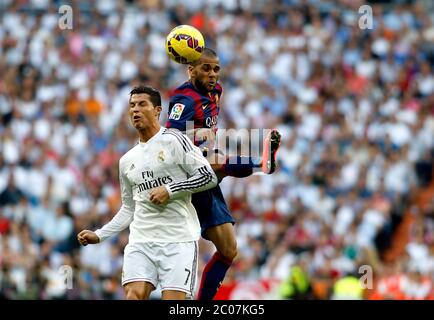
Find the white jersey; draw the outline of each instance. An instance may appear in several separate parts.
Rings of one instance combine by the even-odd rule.
[[[159,132],[145,143],[140,142],[123,156],[119,162],[119,169],[122,203],[122,207],[110,222],[96,232],[101,241],[130,226],[129,243],[142,242],[178,242],[197,241],[200,236],[200,226],[196,211],[191,202],[191,194],[213,188],[217,183],[217,178],[209,163],[203,156],[201,151],[184,135],[177,130],[162,127]],[[164,184],[170,196],[169,202],[164,205],[155,205],[149,199],[149,191]]]

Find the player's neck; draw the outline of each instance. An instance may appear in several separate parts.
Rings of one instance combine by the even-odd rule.
[[[161,127],[159,123],[157,123],[142,129],[138,130],[140,142],[145,143],[147,142],[154,136],[159,132]]]

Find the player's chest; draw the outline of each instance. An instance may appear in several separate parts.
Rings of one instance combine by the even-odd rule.
[[[218,102],[213,99],[203,99],[198,105],[196,109],[195,118],[195,127],[206,127],[211,128],[217,125],[219,111],[219,107]]]
[[[136,153],[135,157],[128,163],[125,174],[129,182],[133,186],[139,186],[144,184],[145,189],[149,189],[145,186],[150,186],[155,187],[173,182],[172,174],[176,163],[176,158],[172,151],[162,145],[162,146],[156,149],[149,150],[149,148],[140,148]]]

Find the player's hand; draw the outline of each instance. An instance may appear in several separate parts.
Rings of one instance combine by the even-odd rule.
[[[187,129],[186,134],[195,144],[196,145],[202,149],[204,147],[208,147],[209,149],[213,149],[214,147],[215,142],[216,138],[216,133],[214,129],[208,128],[196,128],[198,129],[188,130]]]
[[[161,205],[166,203],[169,199],[169,194],[165,186],[161,186],[156,188],[155,188],[150,191],[150,200],[153,204],[157,205]]]
[[[80,244],[84,246],[85,246],[88,244],[95,244],[100,242],[100,240],[96,233],[92,231],[88,230],[82,230],[77,236],[77,238]]]

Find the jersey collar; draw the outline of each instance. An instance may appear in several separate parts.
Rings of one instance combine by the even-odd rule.
[[[161,135],[162,133],[166,128],[162,126],[161,126],[159,131],[146,142],[141,142],[139,138],[139,145],[142,147],[144,147],[148,145],[154,141],[157,137]]]

